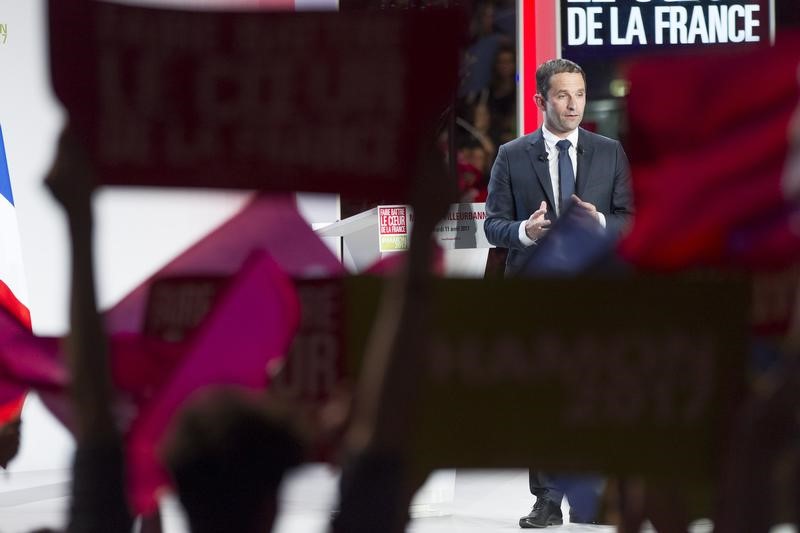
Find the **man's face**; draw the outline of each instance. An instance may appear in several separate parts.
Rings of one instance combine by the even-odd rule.
[[[561,73],[553,75],[550,79],[550,85],[546,99],[540,94],[535,95],[536,104],[541,109],[545,116],[545,126],[554,134],[565,137],[579,126],[583,116],[586,100],[586,91],[583,76],[579,73]]]

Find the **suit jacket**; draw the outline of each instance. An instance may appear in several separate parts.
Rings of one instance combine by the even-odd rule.
[[[547,218],[553,220],[555,216],[555,199],[550,177],[548,160],[541,155],[547,154],[541,128],[533,132],[501,146],[491,171],[486,208],[485,233],[490,243],[509,249],[505,271],[507,275],[518,273],[537,246],[525,247],[519,240],[519,226],[545,201],[548,209]],[[579,128],[576,185],[576,193],[582,200],[592,203],[606,217],[606,230],[618,236],[633,215],[633,200],[631,188],[629,163],[620,143],[615,140],[590,132]]]

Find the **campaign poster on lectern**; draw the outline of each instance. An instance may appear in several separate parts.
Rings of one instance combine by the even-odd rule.
[[[412,212],[410,206],[400,205],[378,206],[379,252],[384,252],[403,251],[408,249],[409,245],[410,226],[412,222]]]
[[[489,248],[493,246],[488,241],[483,228],[486,217],[485,203],[459,203],[451,204],[444,218],[434,227],[433,234],[437,244],[444,250],[461,249]],[[378,207],[379,252],[407,251],[409,245],[409,237],[413,224],[413,211],[411,207],[406,205],[388,205]]]

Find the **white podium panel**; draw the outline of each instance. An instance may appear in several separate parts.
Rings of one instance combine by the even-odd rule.
[[[484,275],[488,250],[491,246],[486,239],[483,229],[483,222],[485,218],[485,204],[453,204],[445,218],[435,228],[434,233],[438,243],[444,249],[445,259],[445,275],[455,277],[480,277]],[[317,235],[324,238],[341,237],[343,242],[342,251],[342,262],[351,273],[361,273],[384,256],[395,252],[380,252],[380,229],[379,206],[316,230]],[[409,214],[409,230],[413,227],[413,214]]]

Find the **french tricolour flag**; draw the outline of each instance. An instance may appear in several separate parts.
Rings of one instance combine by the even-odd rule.
[[[0,306],[9,312],[29,329],[31,325],[30,314],[26,304],[27,300],[27,294],[17,222],[5,149],[3,140],[2,127],[0,127]],[[19,414],[23,398],[15,401],[0,405],[0,425]]]

